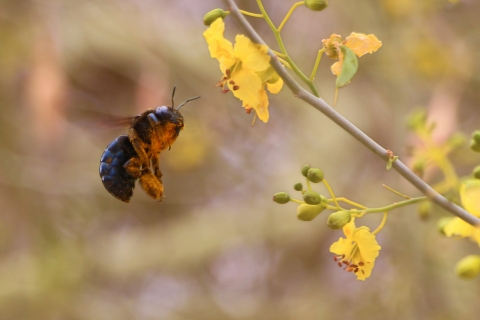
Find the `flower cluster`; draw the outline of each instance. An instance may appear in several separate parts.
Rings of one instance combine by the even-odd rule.
[[[329,215],[327,220],[327,224],[332,230],[342,229],[345,236],[331,245],[330,250],[334,255],[334,261],[346,271],[356,275],[357,279],[362,281],[370,277],[375,264],[375,260],[378,256],[381,248],[378,244],[376,239],[376,235],[382,228],[385,222],[385,217],[380,227],[372,233],[369,228],[364,226],[356,227],[355,223],[355,219],[360,217],[367,213],[368,209],[362,206],[343,198],[341,200],[363,210],[342,208],[338,203],[340,199],[335,197],[328,183],[324,178],[323,172],[317,168],[312,168],[308,165],[304,165],[301,171],[303,176],[306,178],[307,190],[304,190],[302,183],[298,182],[293,186],[295,190],[301,192],[303,200],[292,199],[286,192],[280,192],[274,195],[273,200],[281,205],[290,202],[297,203],[297,219],[304,221],[310,221],[314,219],[325,210],[333,210],[334,212]],[[328,199],[324,196],[312,190],[311,183],[324,183],[333,199]]]
[[[211,57],[217,59],[220,65],[220,69],[223,75],[220,82],[216,85],[221,87],[223,92],[232,91],[235,97],[242,101],[242,105],[249,114],[253,109],[260,120],[267,122],[269,118],[269,112],[268,110],[269,102],[266,90],[275,94],[279,92],[283,85],[283,81],[273,69],[270,65],[270,57],[267,53],[269,48],[264,45],[255,44],[248,38],[243,35],[237,35],[235,39],[235,46],[224,37],[225,26],[223,19],[219,18],[214,21],[204,33],[204,36],[207,42]]]

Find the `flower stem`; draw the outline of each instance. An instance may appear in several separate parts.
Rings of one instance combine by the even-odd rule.
[[[278,29],[276,28],[265,9],[263,5],[262,0],[256,0],[260,10],[262,13],[265,20],[271,29],[281,50],[281,52],[285,55],[285,59],[291,67],[294,72],[307,84],[313,94],[317,97],[320,97],[317,89],[313,83],[309,78],[305,76],[301,70],[297,67],[289,55],[283,42],[283,40]]]
[[[305,4],[304,0],[299,2],[295,3],[290,9],[289,11],[281,23],[278,28],[278,32],[281,32],[285,24],[288,20],[292,14],[295,9],[300,6]]]
[[[327,189],[329,193],[332,198],[333,201],[337,207],[340,207],[334,194],[333,190],[330,186],[326,179],[322,179],[322,183],[324,184]],[[308,182],[308,179],[307,180]]]
[[[429,199],[426,197],[415,197],[417,198],[413,198],[406,200],[382,207],[376,208],[369,208],[364,211],[367,213],[373,213],[384,212],[404,206],[412,204],[423,201],[427,201]]]
[[[402,197],[407,199],[411,199],[412,198],[399,192],[388,186],[384,184],[382,186],[392,192]]]
[[[315,64],[310,77],[310,81],[313,81],[317,72],[319,65],[320,62],[323,54],[325,52],[325,48],[321,48],[323,49],[319,50],[316,59]]]
[[[380,225],[371,233],[375,235],[382,230],[385,225],[388,215],[388,211],[385,211],[382,220],[380,224]]]
[[[263,15],[261,14],[251,13],[243,10],[239,10],[243,15],[259,18],[263,18]]]
[[[354,202],[348,199],[343,197],[336,198],[337,202],[338,201],[344,202],[361,209],[364,210],[368,208],[360,204]],[[333,199],[330,201],[334,201]]]

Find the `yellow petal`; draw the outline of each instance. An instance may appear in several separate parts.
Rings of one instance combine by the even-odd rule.
[[[339,238],[339,240],[331,245],[330,248],[330,252],[331,252],[338,255],[342,255],[346,252],[350,251],[352,247],[352,242],[347,240],[346,238]]]
[[[267,55],[268,50],[268,46],[262,45],[254,44],[251,40],[243,35],[236,35],[236,42],[233,50],[235,58],[241,60],[244,68],[257,72],[265,70],[270,66],[270,56]]]
[[[262,87],[262,83],[260,79],[255,72],[250,71],[245,69],[240,66],[240,67],[235,68],[235,72],[231,76],[231,80],[238,86],[239,90],[233,90],[233,86],[229,83],[228,85],[234,96],[241,100],[244,106],[247,104],[253,107],[259,105],[259,96],[258,92]]]
[[[352,218],[352,220],[343,227],[343,231],[344,233],[347,237],[351,237],[353,235],[354,231],[356,228],[354,220],[354,218]]]
[[[331,70],[334,75],[338,76],[341,72],[343,64],[343,60],[341,60],[336,62],[331,66]]]
[[[267,82],[267,89],[273,94],[277,94],[282,88],[284,83],[282,79],[280,78],[278,78],[278,79],[275,83],[271,84]]]
[[[461,184],[460,191],[460,196],[463,207],[470,213],[476,217],[480,217],[480,179],[470,179]]]
[[[224,23],[222,19],[217,19],[203,34],[206,40],[212,58],[219,60],[221,69],[224,74],[225,70],[231,67],[236,62],[233,51],[233,46],[231,42],[224,38],[223,34],[225,27]]]
[[[269,117],[269,113],[268,109],[269,103],[267,94],[265,90],[261,89],[259,92],[259,103],[256,108],[255,106],[254,108],[256,112],[259,119],[264,122],[268,122]]]
[[[444,230],[445,235],[449,237],[453,236],[468,237],[474,234],[475,228],[466,222],[459,218],[454,218],[454,219],[445,225]]]
[[[342,39],[340,35],[334,34],[332,34],[329,39],[326,39],[322,40],[323,45],[325,49],[325,54],[329,57],[335,60],[340,58],[339,57],[339,52],[338,45],[342,44]]]
[[[352,32],[346,39],[345,45],[348,47],[359,57],[367,53],[372,53],[378,50],[382,45],[381,41],[378,40],[375,35],[372,34],[368,35]]]

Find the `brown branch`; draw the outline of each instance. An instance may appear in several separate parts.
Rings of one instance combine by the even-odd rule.
[[[322,99],[314,96],[299,85],[285,69],[271,50],[267,53],[271,56],[271,65],[296,97],[306,102],[321,112],[360,142],[383,160],[388,162],[389,158],[386,150],[350,122],[331,107]],[[404,164],[399,160],[395,160],[392,167],[433,202],[448,211],[470,224],[474,226],[480,226],[480,219],[472,215],[459,206],[451,202],[434,190],[432,187],[417,176]],[[240,12],[234,0],[224,0],[232,15],[236,21],[243,29],[248,37],[254,42],[260,44],[266,44]]]

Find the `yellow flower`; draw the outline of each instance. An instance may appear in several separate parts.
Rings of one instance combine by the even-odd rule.
[[[367,53],[372,53],[378,50],[382,45],[381,41],[378,40],[374,34],[367,35],[353,32],[343,42],[341,36],[334,34],[331,35],[329,39],[322,40],[325,50],[326,55],[335,60],[339,59],[339,61],[333,64],[331,68],[333,74],[338,76],[342,70],[343,58],[343,54],[338,46],[343,45],[349,48],[354,52],[356,56],[360,57]]]
[[[218,85],[222,87],[224,93],[231,90],[236,97],[242,101],[242,105],[248,113],[253,109],[260,120],[267,123],[269,116],[268,107],[269,103],[266,89],[275,94],[279,92],[283,85],[283,81],[273,69],[270,65],[270,56],[267,55],[268,47],[264,45],[255,44],[249,39],[243,35],[237,35],[234,47],[231,42],[224,38],[223,34],[225,29],[224,23],[222,19],[216,19],[204,33],[204,36],[207,42],[211,56],[219,61],[220,69],[223,74],[222,78]]]
[[[462,204],[466,211],[477,217],[480,217],[480,179],[468,179],[461,184],[460,189],[460,196]],[[459,218],[453,218],[444,228],[445,235],[449,237],[454,236],[459,236],[464,238],[469,237],[480,245],[480,226],[476,227],[469,224]]]
[[[375,235],[370,232],[369,228],[364,226],[356,228],[353,218],[353,220],[343,227],[343,231],[346,237],[347,238],[341,238],[330,246],[330,251],[335,254],[334,260],[348,272],[353,272],[357,277],[357,279],[363,281],[370,276],[376,259],[381,248],[377,243]]]

